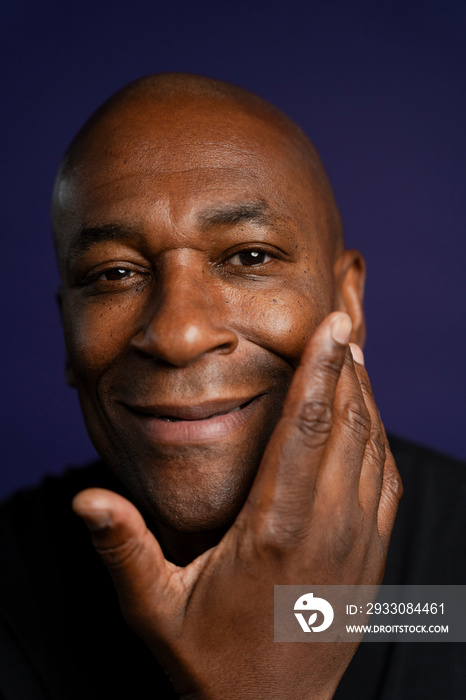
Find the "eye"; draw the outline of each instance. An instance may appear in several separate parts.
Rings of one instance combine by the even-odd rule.
[[[272,260],[272,256],[263,251],[255,249],[241,251],[230,257],[227,262],[232,265],[243,266],[248,267],[263,264]]]
[[[92,294],[124,292],[133,289],[135,285],[140,289],[141,284],[150,281],[151,277],[150,271],[145,267],[130,263],[117,264],[116,260],[113,264],[110,261],[89,271],[82,277],[76,281],[76,286],[87,290],[87,294],[94,295]]]
[[[107,269],[98,276],[98,280],[107,281],[117,281],[131,277],[136,273],[132,270],[121,267],[117,267],[115,268]]]

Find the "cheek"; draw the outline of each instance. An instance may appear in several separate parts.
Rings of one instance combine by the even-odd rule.
[[[328,290],[307,287],[304,285],[292,286],[285,280],[274,294],[259,292],[247,299],[242,299],[232,303],[236,312],[233,319],[236,330],[243,336],[283,359],[294,368],[298,367],[305,346],[321,321],[332,311],[331,296]]]
[[[64,335],[70,366],[77,383],[91,383],[98,378],[101,374],[124,349],[127,345],[132,335],[134,312],[131,305],[120,300],[117,296],[109,298],[89,301],[85,303],[74,304],[72,300],[64,306]]]

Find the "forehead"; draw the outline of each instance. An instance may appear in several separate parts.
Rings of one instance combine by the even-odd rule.
[[[93,127],[80,144],[58,186],[55,199],[62,231],[84,224],[106,223],[107,219],[123,219],[136,213],[142,217],[165,213],[171,217],[183,216],[198,207],[213,206],[225,200],[264,200],[282,217],[301,217],[312,213],[316,217],[321,209],[317,181],[297,139],[286,125],[257,111],[243,109],[229,101],[191,100],[177,98],[157,103],[146,101],[129,102],[110,112]]]
[[[149,162],[156,168],[170,166],[172,160],[188,169],[198,153],[202,151],[202,158],[212,158],[212,164],[247,162],[251,157],[269,159],[283,159],[296,160],[300,152],[296,145],[290,129],[286,129],[285,124],[258,110],[246,109],[232,101],[220,101],[179,97],[160,101],[138,100],[122,104],[105,115],[91,128],[83,141],[77,161],[82,165],[95,163],[96,157],[105,162],[117,159],[126,162],[145,164]]]

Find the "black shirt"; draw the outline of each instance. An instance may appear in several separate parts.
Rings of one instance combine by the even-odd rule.
[[[140,700],[177,697],[162,669],[143,644],[122,619],[110,577],[92,546],[85,526],[70,508],[71,499],[79,491],[90,486],[100,486],[124,493],[101,463],[82,469],[68,471],[62,478],[48,477],[38,489],[21,492],[5,503],[0,512],[0,700],[92,700],[123,697]],[[403,480],[404,492],[391,542],[384,584],[466,584],[466,465],[396,438],[389,438]],[[396,644],[362,643],[342,680],[335,696],[338,700],[462,699],[466,697],[466,645],[449,643],[400,643]]]

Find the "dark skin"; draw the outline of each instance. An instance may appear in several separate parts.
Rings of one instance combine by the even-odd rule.
[[[315,152],[296,127],[256,98],[221,85],[222,95],[191,78],[177,78],[177,90],[164,90],[171,78],[160,78],[116,99],[92,124],[73,147],[57,181],[54,203],[54,224],[63,277],[62,304],[70,382],[77,387],[88,430],[101,456],[129,490],[147,521],[129,501],[115,494],[94,488],[77,495],[73,507],[86,521],[117,588],[123,614],[165,668],[183,698],[331,698],[355,650],[354,644],[273,644],[273,584],[301,583],[374,584],[381,581],[401,487],[363,363],[364,326],[362,308],[364,266],[359,252],[343,250],[337,213],[329,185]]]

